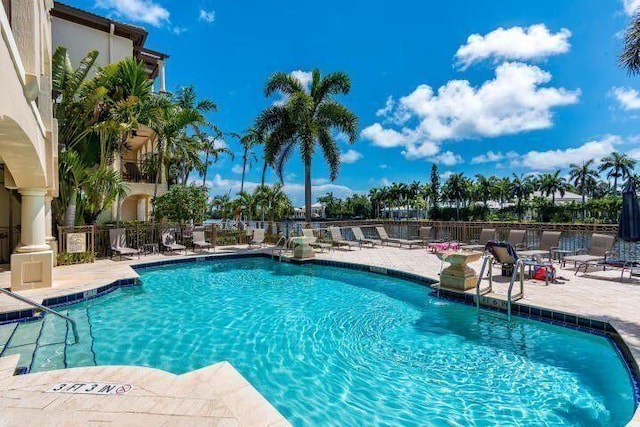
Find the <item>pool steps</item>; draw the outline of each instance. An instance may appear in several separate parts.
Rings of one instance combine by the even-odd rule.
[[[65,320],[49,314],[43,314],[34,320],[0,324],[0,357],[16,354],[21,355],[18,364],[18,371],[25,372],[38,372],[65,368],[69,366],[95,366],[96,362],[92,347],[93,342],[90,319],[87,309],[74,312],[73,318],[77,323],[80,341],[73,345],[73,334]],[[68,311],[62,313],[69,315]]]

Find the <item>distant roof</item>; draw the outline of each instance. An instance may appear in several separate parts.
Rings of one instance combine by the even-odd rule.
[[[127,38],[132,40],[134,47],[141,48],[144,46],[148,33],[145,28],[121,22],[76,8],[57,1],[54,1],[54,7],[51,11],[52,16],[82,25],[106,32],[110,32],[110,25],[114,25],[114,33],[119,36]]]
[[[557,201],[560,200],[581,200],[582,196],[578,194],[572,192],[566,191],[562,196],[560,192],[555,192],[555,194],[553,195],[549,194],[551,195],[548,196],[539,191],[535,191],[532,195],[534,197],[541,197],[552,198],[552,196],[554,196]]]

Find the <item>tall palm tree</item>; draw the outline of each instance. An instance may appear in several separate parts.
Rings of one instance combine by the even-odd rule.
[[[446,196],[448,200],[455,202],[456,210],[456,218],[458,221],[460,217],[459,214],[460,206],[461,202],[467,198],[467,186],[466,179],[463,173],[453,173],[447,180],[444,185],[443,192]]]
[[[208,170],[208,166],[217,162],[222,154],[228,154],[233,160],[234,154],[228,147],[216,144],[216,142],[223,134],[216,129],[215,135],[211,136],[208,135],[204,132],[199,130],[196,134],[198,138],[201,142],[202,150],[205,154],[205,159],[203,163],[204,168],[202,170],[198,171],[202,177],[202,187],[206,188],[206,181]],[[210,161],[210,156],[214,160]]]
[[[247,167],[248,164],[250,170],[251,169],[253,162],[257,160],[256,154],[253,150],[253,147],[264,142],[264,133],[258,128],[254,126],[248,129],[243,136],[240,137],[240,142],[243,148],[241,184],[240,193],[244,192],[244,185]]]
[[[335,180],[339,172],[340,162],[340,150],[333,136],[334,129],[347,135],[349,143],[354,143],[358,133],[358,120],[354,113],[333,99],[335,95],[348,94],[351,87],[350,79],[345,73],[339,72],[329,74],[322,78],[319,70],[315,69],[312,74],[311,88],[307,89],[297,78],[282,72],[275,73],[268,79],[264,94],[268,97],[279,91],[287,98],[284,103],[271,105],[257,119],[258,128],[270,133],[265,149],[265,158],[268,164],[273,164],[282,182],[284,166],[296,148],[300,150],[305,172],[305,207],[306,221],[311,222],[311,169],[314,152],[319,148],[328,164],[331,181]]]
[[[584,219],[585,215],[586,195],[595,187],[598,177],[598,172],[592,166],[595,160],[591,159],[585,162],[584,160],[581,164],[570,164],[569,180],[581,194],[583,211],[582,214]]]
[[[560,171],[558,170],[553,173],[545,173],[538,177],[537,183],[538,189],[541,193],[547,197],[551,195],[553,205],[555,205],[555,196],[558,192],[562,198],[566,191],[566,180],[562,177],[560,177]]]
[[[599,172],[607,172],[607,178],[613,178],[614,180],[613,186],[616,193],[618,192],[618,179],[625,179],[632,175],[632,172],[636,164],[636,160],[623,153],[613,152],[608,156],[604,157],[601,161],[599,168]]]
[[[531,179],[529,176],[517,175],[514,172],[513,177],[510,185],[511,189],[511,193],[516,199],[516,206],[517,210],[518,220],[522,220],[522,211],[523,201],[527,200],[532,192],[533,191],[533,187]]]
[[[629,74],[636,75],[640,74],[640,14],[635,14],[632,19],[627,29],[625,34],[623,51],[621,53],[619,57],[619,62],[620,66],[626,69]]]

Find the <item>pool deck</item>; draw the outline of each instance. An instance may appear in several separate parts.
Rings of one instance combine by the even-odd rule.
[[[152,420],[154,425],[193,424],[194,420],[219,425],[288,425],[285,419],[227,363],[212,365],[204,369],[179,376],[156,370],[138,367],[95,367],[70,369],[9,377],[7,367],[18,362],[11,356],[0,359],[0,410],[17,422],[23,420],[27,411],[31,418],[75,420],[79,424],[125,421]],[[597,271],[575,275],[572,268],[558,269],[558,276],[568,279],[565,283],[546,286],[541,281],[525,280],[525,297],[517,303],[562,312],[611,323],[626,343],[636,362],[640,366],[640,277],[628,278],[628,272],[621,282],[619,270]],[[37,301],[96,288],[117,280],[137,278],[137,274],[130,265],[183,258],[183,255],[154,255],[118,261],[99,260],[92,264],[58,267],[54,269],[54,287],[47,289],[28,290],[19,293]],[[439,259],[422,248],[410,249],[391,247],[336,250],[315,255],[320,259],[393,269],[437,280],[441,266]],[[43,385],[63,381],[85,381],[126,382],[141,387],[136,395],[116,396],[68,395],[43,392]],[[194,408],[200,408],[202,395],[198,394],[199,387],[211,387],[218,403],[231,411],[211,418],[188,418],[204,416]],[[26,308],[23,304],[0,294],[0,313]],[[507,284],[494,269],[494,292],[506,294]],[[261,252],[259,250],[247,251],[246,246],[218,249],[217,254]],[[0,272],[0,287],[9,284],[9,272]],[[168,399],[166,405],[160,404],[149,406],[155,397]],[[640,410],[628,425],[640,426]],[[99,410],[101,399],[108,399],[107,410]],[[168,383],[182,384],[173,391],[169,391]],[[479,271],[481,260],[469,265]],[[89,410],[87,405],[97,405],[95,410]],[[125,399],[140,401],[139,406]],[[190,405],[177,405],[177,401],[186,402]],[[168,414],[173,410],[181,414]]]

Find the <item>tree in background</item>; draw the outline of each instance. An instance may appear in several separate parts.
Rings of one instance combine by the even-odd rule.
[[[305,199],[306,221],[311,222],[311,168],[314,152],[319,148],[328,164],[332,182],[337,178],[340,165],[340,150],[333,136],[333,131],[340,131],[346,135],[350,144],[356,142],[358,131],[358,120],[354,113],[333,99],[335,95],[350,93],[351,84],[348,76],[341,72],[331,73],[322,78],[319,69],[314,69],[310,89],[305,87],[298,79],[286,73],[281,72],[273,74],[266,83],[265,94],[268,98],[278,91],[287,98],[282,104],[275,104],[265,110],[257,120],[258,129],[270,133],[265,150],[265,161],[274,166],[282,182],[284,167],[296,148],[300,150],[305,172]]]
[[[154,215],[157,221],[165,217],[172,222],[183,224],[193,221],[195,223],[201,223],[205,220],[208,203],[207,199],[206,190],[199,186],[194,184],[188,185],[175,185],[170,188],[167,193],[153,199],[154,209]]]
[[[581,195],[582,201],[582,216],[584,220],[586,214],[585,210],[586,204],[586,195],[591,192],[596,185],[598,178],[598,172],[592,166],[595,160],[591,159],[585,162],[584,160],[581,164],[570,164],[569,180]]]
[[[607,178],[614,178],[613,187],[616,194],[618,194],[618,180],[630,177],[637,161],[627,155],[616,152],[614,152],[602,159],[599,168],[600,172],[607,172]]]
[[[284,193],[282,184],[279,183],[271,186],[267,185],[262,185],[256,188],[254,195],[257,204],[264,208],[270,223],[272,223],[276,220],[280,220],[293,213],[294,208],[292,203],[288,196]]]
[[[437,211],[438,207],[438,203],[440,199],[440,179],[437,166],[436,164],[433,164],[431,168],[430,181],[429,193],[429,197],[432,206],[432,210]]]

